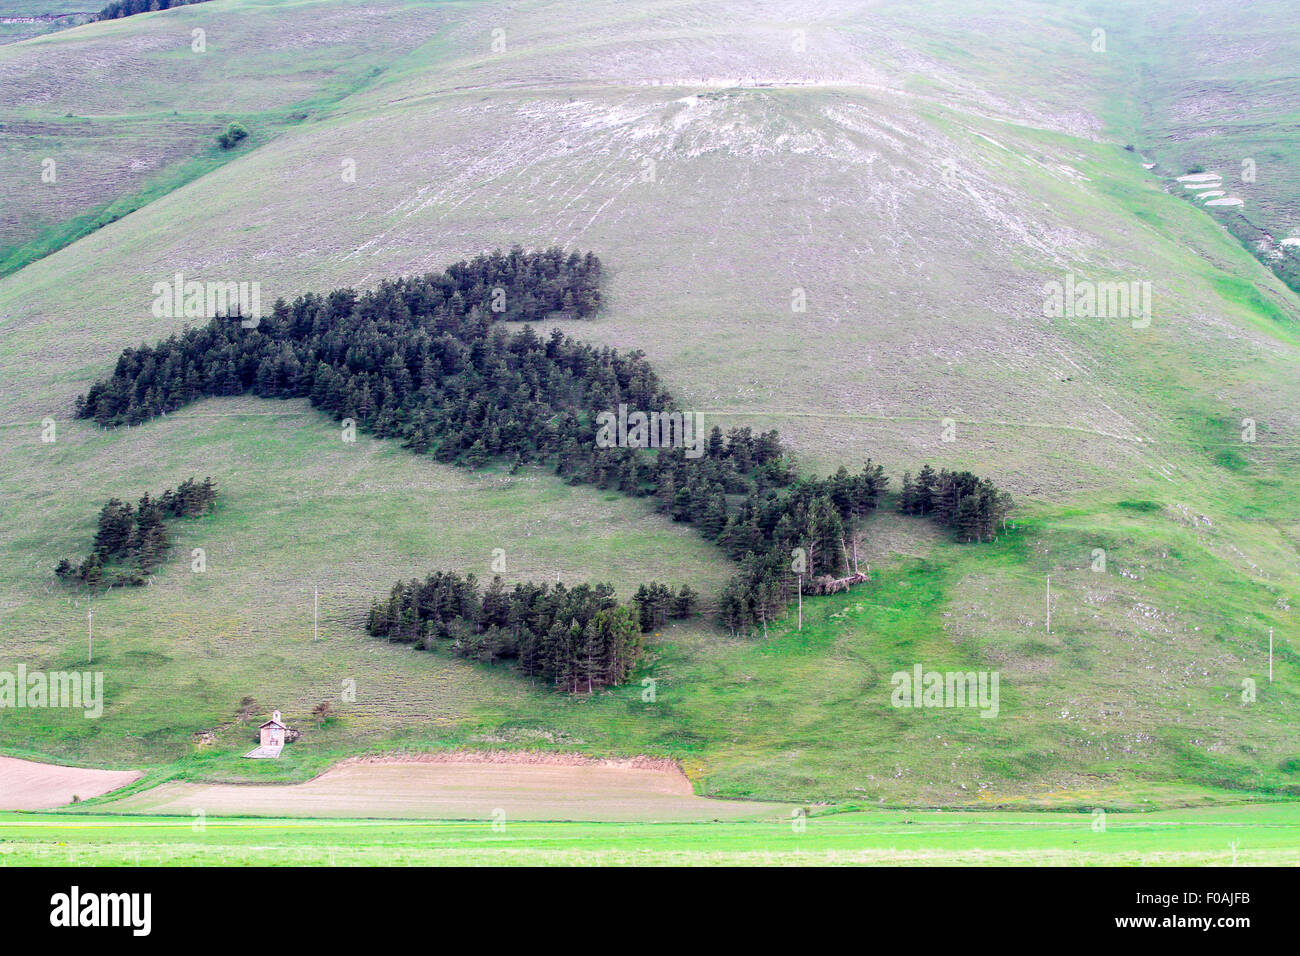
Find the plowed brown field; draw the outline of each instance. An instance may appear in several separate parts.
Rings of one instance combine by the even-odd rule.
[[[775,805],[714,800],[696,796],[683,772],[670,762],[638,758],[631,760],[598,760],[558,754],[496,754],[456,753],[413,757],[372,757],[345,761],[308,783],[283,785],[169,783],[112,803],[111,811],[159,814],[189,814],[198,809],[209,815],[420,818],[504,820],[669,821],[770,817],[784,809]]]
[[[0,810],[28,810],[53,808],[73,802],[74,797],[85,799],[111,792],[133,782],[142,775],[139,771],[116,771],[58,766],[8,757],[0,757]]]

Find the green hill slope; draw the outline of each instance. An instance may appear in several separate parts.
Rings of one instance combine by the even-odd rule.
[[[0,748],[123,765],[154,764],[189,774],[306,774],[337,754],[390,746],[487,742],[683,757],[705,792],[785,798],[950,803],[1198,793],[1202,787],[1291,792],[1297,707],[1290,599],[1296,585],[1297,299],[1242,247],[1123,149],[1139,125],[1119,30],[1101,54],[1091,44],[1108,19],[1052,4],[1018,3],[993,16],[972,4],[783,4],[646,3],[410,5],[441,20],[436,36],[406,45],[365,88],[147,206],[0,281],[0,437],[9,466],[0,476],[0,648],[33,667],[73,666],[84,646],[84,603],[57,588],[48,566],[88,538],[97,502],[210,473],[230,495],[201,529],[211,571],[193,576],[178,559],[147,589],[98,599],[95,620],[110,696],[104,719],[17,712],[0,725]],[[1017,527],[994,546],[961,547],[884,514],[867,528],[875,580],[849,595],[806,602],[804,627],[734,640],[701,621],[658,637],[653,704],[638,685],[578,700],[526,688],[508,673],[386,646],[362,635],[359,620],[374,593],[437,567],[486,574],[494,546],[507,549],[510,581],[538,577],[688,580],[709,597],[731,570],[720,553],[631,503],[539,474],[472,476],[382,445],[342,446],[331,423],[304,407],[217,399],[145,427],[104,434],[71,419],[72,402],[127,347],[184,325],[151,315],[152,283],[186,278],[261,282],[263,301],[439,267],[473,253],[514,243],[592,248],[609,272],[604,313],[566,329],[579,337],[646,352],[678,399],[712,423],[776,427],[813,471],[876,458],[897,478],[926,461],[985,473],[1018,496]],[[221,726],[247,694],[298,719],[350,678],[359,690],[338,724],[307,735],[277,767],[239,765],[245,731],[227,729],[212,750],[188,758],[191,734]],[[185,14],[244,17],[252,70],[299,63],[288,37],[329,13],[345,44],[363,15],[348,3],[278,5],[274,19],[248,0],[214,0]],[[1001,672],[1001,716],[890,708],[890,673],[913,666]],[[1075,280],[1151,283],[1151,320],[1046,317],[1044,283]],[[310,589],[320,582],[327,610],[321,642],[310,642]],[[86,28],[41,39],[42,45],[114,43]],[[231,96],[260,96],[257,79],[230,74]],[[1267,684],[1268,628],[1276,629],[1275,684]],[[1043,627],[1046,575],[1055,592],[1051,633]],[[40,443],[43,418],[59,420],[58,443]],[[1242,704],[1244,678],[1258,682],[1258,701]]]
[[[394,59],[437,34],[446,18],[444,6],[400,3],[234,3],[217,2],[99,22],[18,45],[0,47],[0,112],[6,160],[0,170],[0,188],[6,200],[0,212],[0,275],[6,274],[156,199],[302,122],[309,122],[376,77]],[[252,135],[236,152],[220,149],[217,134],[231,121],[243,121]]]

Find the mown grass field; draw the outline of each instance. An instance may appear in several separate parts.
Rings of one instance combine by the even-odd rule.
[[[84,660],[86,595],[56,585],[53,562],[86,551],[99,504],[211,474],[223,492],[213,517],[178,524],[175,552],[150,587],[95,598],[96,664],[106,671],[104,719],[57,711],[5,714],[0,746],[8,754],[147,771],[142,787],[164,780],[303,780],[356,752],[484,746],[678,758],[702,795],[881,805],[1136,807],[1295,794],[1299,781],[1294,610],[1299,533],[1296,299],[1203,212],[1172,196],[1123,147],[1139,124],[1118,84],[1128,66],[1089,53],[1090,15],[1034,2],[971,21],[972,4],[854,6],[794,3],[761,17],[728,3],[652,4],[652,16],[630,17],[620,4],[408,5],[447,24],[397,55],[378,44],[347,64],[348,77],[385,57],[383,73],[251,150],[0,281],[0,663],[64,670]],[[921,523],[882,513],[866,527],[874,581],[851,594],[805,602],[802,632],[788,616],[762,635],[731,636],[702,619],[653,635],[646,670],[628,687],[571,699],[523,683],[509,671],[383,644],[359,629],[368,602],[394,582],[439,568],[488,575],[494,548],[506,549],[508,580],[684,580],[711,598],[732,569],[716,550],[637,503],[535,474],[465,473],[364,438],[345,446],[334,424],[301,404],[214,399],[140,428],[104,433],[69,419],[72,402],[127,347],[184,325],[150,315],[151,285],[174,276],[262,281],[263,300],[431,268],[512,242],[596,250],[607,266],[607,310],[573,334],[648,354],[677,398],[713,423],[778,427],[810,471],[881,460],[895,480],[922,463],[977,469],[1017,495],[1015,524],[995,545],[958,546]],[[352,3],[277,5],[218,0],[174,15],[224,17],[260,68],[285,81],[256,91],[238,77],[140,71],[129,86],[142,103],[161,102],[173,87],[226,91],[245,110],[292,110],[334,84],[327,31],[304,59],[286,37],[285,17],[330,12],[346,41],[364,25]],[[890,675],[920,662],[928,668],[1001,671],[1001,715],[889,707]],[[1040,286],[1065,274],[1154,283],[1153,323],[1135,330],[1125,318],[1046,320]],[[245,694],[303,726],[314,703],[334,700],[340,718],[306,734],[277,761],[241,761],[253,729],[230,723]],[[120,58],[124,34],[99,25],[39,40],[49,56]],[[122,26],[152,69],[160,16]],[[56,101],[112,105],[70,73]],[[1023,42],[1014,25],[1040,14],[1052,27]],[[1025,84],[1050,72],[1069,81],[1031,98]],[[808,55],[791,56],[790,29],[807,25]],[[312,641],[312,592],[321,589],[321,640]],[[1267,683],[1268,628],[1275,629],[1275,681]],[[1055,593],[1051,633],[1044,623],[1047,574]],[[58,442],[39,441],[44,417],[57,419]],[[0,52],[11,71],[34,43]],[[187,570],[194,547],[206,550],[206,572]],[[791,311],[792,288],[806,290],[808,312]],[[1240,440],[1245,417],[1259,423],[1255,443]],[[955,420],[957,441],[940,440],[942,419]],[[495,26],[506,29],[506,51],[490,49]]]
[[[1295,804],[1130,814],[874,811],[763,820],[649,824],[506,821],[495,830],[491,821],[358,821],[73,817],[56,814],[0,814],[0,866],[251,865],[375,866],[430,865],[783,865],[960,865],[1073,866],[1284,865],[1300,863],[1300,811]]]

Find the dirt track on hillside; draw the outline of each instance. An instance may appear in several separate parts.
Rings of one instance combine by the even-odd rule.
[[[73,802],[74,796],[83,800],[111,792],[137,780],[142,774],[138,771],[114,771],[60,766],[0,756],[0,810],[30,810],[54,808]]]

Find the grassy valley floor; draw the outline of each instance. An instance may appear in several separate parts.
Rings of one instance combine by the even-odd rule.
[[[765,819],[653,824],[628,822],[396,821],[174,817],[77,817],[59,814],[0,814],[0,865],[70,866],[175,865],[621,865],[830,865],[855,864],[952,865],[1300,865],[1300,803],[1265,806],[1223,807],[1126,814],[911,811],[871,811]]]

